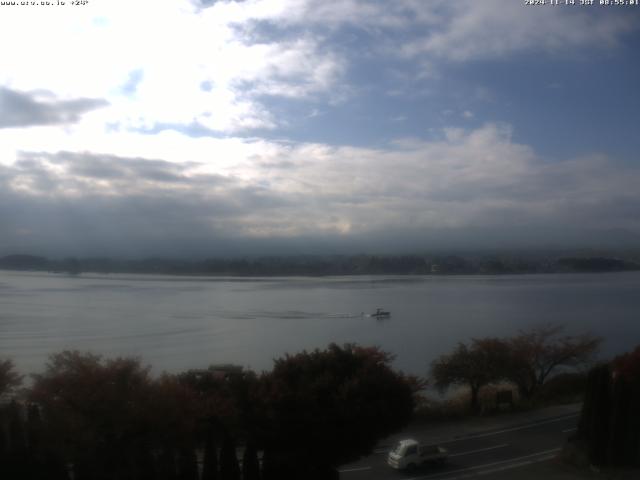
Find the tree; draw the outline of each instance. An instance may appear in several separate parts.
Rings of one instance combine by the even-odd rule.
[[[67,351],[51,356],[44,373],[35,375],[29,398],[42,407],[43,433],[47,444],[74,462],[79,476],[91,477],[98,471],[105,478],[116,477],[131,469],[131,464],[135,463],[139,445],[152,441],[154,419],[148,414],[156,400],[153,394],[148,368],[142,366],[136,358],[121,358],[103,360],[100,356],[74,351]]]
[[[502,379],[505,375],[505,366],[509,356],[509,346],[505,341],[495,338],[487,338],[483,339],[472,339],[470,346],[460,342],[451,354],[443,355],[434,361],[431,366],[431,375],[435,382],[435,386],[442,391],[452,385],[464,385],[469,387],[471,392],[470,409],[476,412],[479,408],[479,391],[483,386]]]
[[[242,469],[242,476],[243,480],[260,480],[260,471],[259,462],[257,454],[257,450],[254,442],[252,441],[246,445],[243,456]]]
[[[584,450],[590,462],[596,465],[625,466],[640,466],[640,346],[635,351],[619,356],[610,363],[597,366],[589,371],[586,393],[576,436],[576,445]]]
[[[235,435],[250,436],[258,422],[256,409],[259,401],[254,398],[258,380],[254,372],[235,365],[213,365],[206,369],[195,369],[179,374],[176,378],[183,385],[187,387],[194,393],[198,406],[200,423],[205,426],[204,437],[213,433],[222,438],[224,434],[231,433]]]
[[[365,348],[350,344],[340,347],[332,343],[327,349],[290,355],[276,360],[273,370],[262,377],[263,398],[269,413],[270,429],[265,443],[269,448],[269,472],[265,471],[265,479],[286,464],[289,471],[279,477],[309,478],[310,469],[335,471],[336,467],[370,453],[379,440],[400,429],[410,421],[414,405],[414,394],[420,384],[417,380],[391,370],[392,356],[376,348]]]
[[[195,449],[188,446],[183,446],[178,453],[179,480],[198,480],[198,473],[197,458]]]
[[[220,454],[220,476],[221,480],[240,480],[240,469],[236,453],[236,446],[232,436],[228,434],[225,434]]]
[[[159,444],[166,449],[179,451],[186,447],[192,447],[196,435],[200,410],[196,393],[187,385],[180,381],[177,375],[163,374],[151,384],[153,403],[147,406],[146,416],[150,421],[149,429],[155,444]]]
[[[23,420],[21,406],[13,399],[3,410],[0,425],[0,434],[3,438],[0,441],[0,449],[0,475],[4,478],[19,478],[28,477],[28,455],[25,431],[25,426]]]
[[[202,476],[202,480],[218,480],[218,470],[217,447],[214,436],[210,433],[208,433],[205,439],[203,463]]]
[[[614,384],[614,402],[612,415],[610,457],[613,463],[619,465],[640,465],[640,345],[634,351],[624,354],[614,359],[612,380]]]
[[[614,359],[613,364],[616,374],[621,376],[631,382],[640,383],[640,345],[631,352],[620,355]]]
[[[586,365],[593,357],[598,349],[602,339],[590,334],[585,334],[573,336],[561,335],[565,327],[556,325],[548,325],[521,332],[509,341],[511,355],[507,377],[517,386],[522,398],[531,399],[554,371],[563,367],[575,367]]]
[[[158,462],[158,476],[159,480],[178,480],[178,476],[176,462],[175,453],[172,448],[168,446],[164,446],[161,450],[159,455]]]
[[[22,382],[23,376],[18,374],[15,370],[14,364],[11,359],[8,359],[0,361],[0,396],[7,394],[11,394],[14,390],[16,388],[20,386]]]

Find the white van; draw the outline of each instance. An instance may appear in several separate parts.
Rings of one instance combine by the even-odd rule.
[[[398,442],[394,448],[389,453],[387,459],[387,464],[394,469],[402,470],[406,469],[409,470],[429,464],[443,464],[446,460],[448,456],[448,452],[445,448],[434,445],[423,445],[413,439],[406,439]]]

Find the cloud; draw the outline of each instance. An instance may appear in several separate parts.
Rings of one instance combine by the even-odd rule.
[[[631,15],[574,8],[526,8],[519,3],[494,0],[460,2],[404,0],[394,2],[353,0],[260,0],[203,2],[186,0],[167,2],[114,0],[107,2],[94,2],[81,9],[7,9],[0,18],[0,42],[13,46],[3,52],[0,85],[4,85],[6,102],[23,103],[3,126],[61,123],[67,118],[77,121],[89,101],[68,99],[107,99],[109,106],[91,114],[92,121],[132,130],[153,130],[160,126],[187,127],[195,125],[220,134],[253,134],[261,130],[275,130],[287,126],[287,120],[276,114],[271,99],[334,104],[353,97],[363,86],[349,80],[363,59],[375,60],[383,73],[391,60],[412,69],[411,81],[423,82],[431,78],[420,73],[437,71],[439,63],[504,57],[530,50],[562,55],[585,51],[583,45],[616,46],[624,34],[636,27]],[[45,88],[61,100],[56,105],[21,97]],[[424,89],[410,82],[410,92]]]
[[[437,236],[434,232],[457,232],[458,238],[476,241],[479,231],[492,231],[492,239],[510,238],[517,229],[533,231],[541,239],[566,230],[624,228],[638,232],[638,170],[597,154],[549,162],[530,146],[514,141],[509,125],[489,122],[478,128],[428,128],[405,120],[429,116],[406,115],[397,108],[431,109],[451,124],[481,125],[474,99],[459,97],[450,110],[441,111],[457,83],[440,81],[446,65],[510,58],[523,53],[570,56],[585,51],[584,45],[617,46],[636,25],[616,9],[528,8],[519,3],[501,1],[341,0],[259,0],[203,2],[184,0],[171,2],[111,0],[76,9],[7,9],[0,18],[0,42],[13,47],[2,51],[0,80],[0,251],[14,245],[50,246],[73,254],[73,249],[171,252],[199,245],[202,252],[214,245],[282,245],[316,239],[338,249],[345,245],[395,245]],[[337,145],[313,140],[352,121],[375,116],[387,125],[431,136],[399,138],[387,144],[374,137],[376,147]],[[307,141],[269,140],[286,137],[289,110],[314,118],[314,130],[301,126]],[[411,106],[396,97],[379,103],[373,96],[384,91],[409,97]],[[441,101],[426,102],[439,96],[438,84],[450,87]],[[475,100],[487,100],[487,90],[478,86]],[[355,108],[331,108],[353,98]],[[348,124],[356,133],[371,124]],[[341,113],[340,124],[325,128]],[[453,238],[440,235],[441,244]]]
[[[25,127],[40,125],[47,125],[66,124],[78,122],[83,114],[89,111],[107,106],[108,102],[104,100],[83,98],[70,100],[60,100],[48,92],[22,92],[0,86],[0,128]]]
[[[463,0],[452,2],[448,0],[398,0],[391,3],[381,0],[329,0],[322,2],[310,0],[248,0],[243,2],[218,2],[216,12],[233,11],[232,21],[248,25],[269,21],[274,27],[321,28],[334,30],[347,26],[366,31],[374,35],[377,41],[373,49],[387,54],[400,52],[409,57],[423,56],[450,61],[462,61],[502,57],[521,52],[541,52],[563,56],[582,52],[585,44],[605,48],[618,46],[623,36],[637,29],[638,25],[633,17],[624,13],[591,8],[528,8],[521,3],[502,0],[486,0],[482,2]],[[233,9],[226,8],[232,3]]]
[[[0,84],[24,91],[33,91],[45,88],[61,98],[107,98],[110,104],[98,117],[105,124],[119,124],[120,128],[150,129],[158,125],[198,125],[217,132],[228,133],[275,128],[280,122],[264,105],[261,97],[268,96],[302,99],[342,94],[336,84],[344,72],[344,60],[318,36],[304,28],[287,37],[253,38],[250,25],[258,21],[265,21],[279,13],[278,2],[216,2],[212,7],[201,10],[188,0],[158,4],[149,0],[139,0],[135,5],[121,0],[81,8],[69,15],[62,15],[59,8],[50,10],[51,18],[39,11],[19,22],[17,17],[24,9],[15,9],[0,18],[0,41],[14,46],[3,52],[3,68],[0,74]],[[290,2],[280,2],[283,16]],[[141,17],[145,19],[143,29],[140,24]]]
[[[585,45],[603,48],[618,46],[622,36],[638,28],[638,24],[632,16],[624,13],[599,10],[594,13],[595,8],[528,8],[520,2],[511,2],[500,0],[486,0],[482,2],[467,0],[453,2],[436,0],[421,8],[425,8],[439,18],[439,22],[425,34],[411,40],[404,45],[402,51],[408,57],[425,56],[457,62],[481,59],[501,58],[520,52],[541,52],[557,56],[571,56],[582,51]]]
[[[379,149],[271,142],[257,149],[245,144],[243,158],[216,174],[205,161],[174,162],[83,152],[23,152],[15,163],[0,168],[0,221],[5,246],[27,244],[69,252],[68,245],[94,252],[148,252],[178,255],[185,248],[196,248],[200,254],[215,254],[213,245],[222,245],[238,254],[297,244],[313,239],[334,252],[352,248],[397,248],[455,244],[461,246],[523,242],[527,235],[539,242],[551,242],[563,237],[582,242],[577,232],[604,232],[622,228],[640,234],[637,212],[640,198],[635,187],[640,181],[640,169],[620,166],[601,154],[548,164],[531,147],[514,142],[507,125],[488,124],[474,130],[444,129],[439,139],[428,141],[406,138]]]

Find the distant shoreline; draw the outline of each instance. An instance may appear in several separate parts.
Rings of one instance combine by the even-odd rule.
[[[166,258],[152,258],[133,260],[105,258],[66,258],[62,260],[23,254],[0,257],[0,270],[44,272],[71,275],[79,275],[84,273],[107,274],[142,274],[180,276],[228,276],[249,278],[298,276],[305,277],[388,275],[410,276],[475,275],[502,275],[568,273],[603,273],[633,271],[640,271],[640,254],[612,255],[577,254],[512,254],[438,255],[390,255],[280,256],[249,258],[213,258],[198,260],[186,260]]]

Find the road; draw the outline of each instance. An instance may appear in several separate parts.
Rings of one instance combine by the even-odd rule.
[[[343,466],[340,470],[340,479],[345,480],[449,480],[467,478],[478,475],[486,475],[539,462],[547,461],[557,455],[567,438],[575,429],[578,418],[578,413],[543,419],[531,423],[474,433],[470,435],[437,443],[448,449],[450,455],[447,464],[441,467],[427,467],[411,472],[397,472],[386,465],[386,454],[389,448],[380,448],[371,455],[355,463]],[[411,437],[424,442],[429,430],[425,430],[423,435],[413,432]]]

